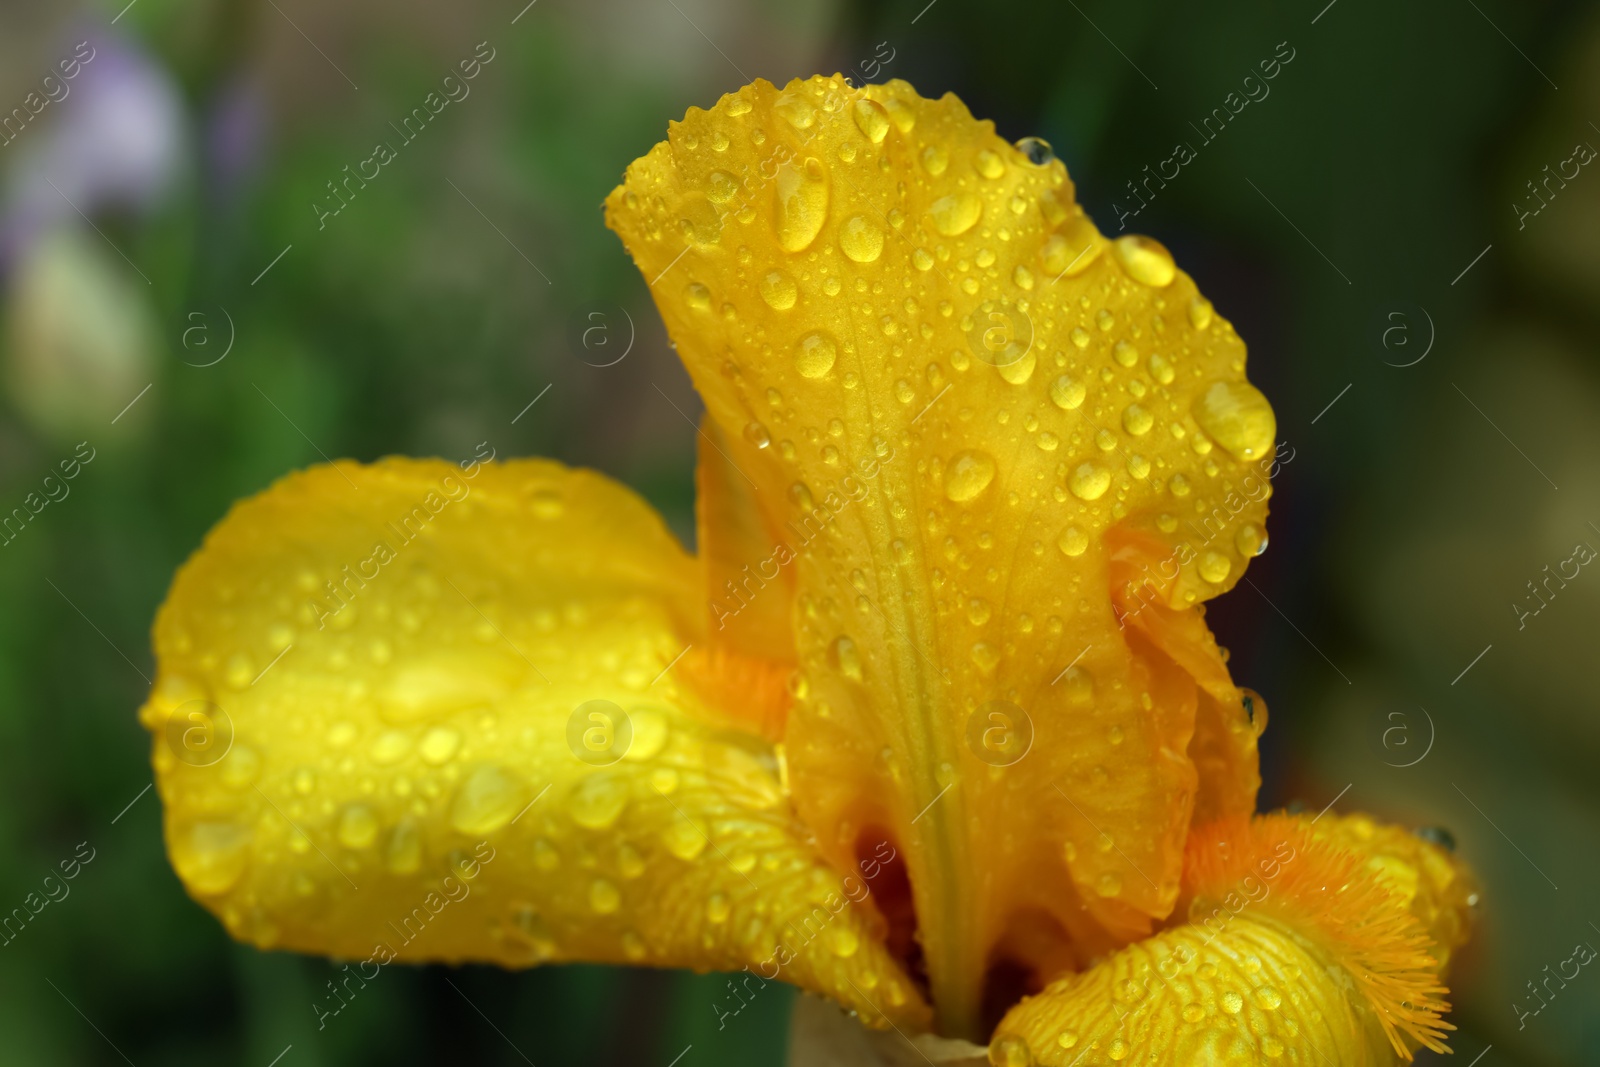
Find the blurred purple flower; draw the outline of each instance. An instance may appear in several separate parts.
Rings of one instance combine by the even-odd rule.
[[[0,235],[0,265],[13,265],[37,237],[62,218],[109,208],[138,211],[150,209],[170,189],[180,170],[184,143],[184,114],[181,94],[171,74],[144,50],[121,38],[88,36],[95,53],[71,84],[71,93],[52,107],[61,110],[42,130],[29,130],[8,149],[19,154],[11,171]]]

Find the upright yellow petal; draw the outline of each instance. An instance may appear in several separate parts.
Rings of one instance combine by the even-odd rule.
[[[608,218],[638,263],[734,464],[760,488],[753,496],[795,557],[794,650],[802,672],[785,730],[797,805],[825,851],[842,865],[885,834],[906,849],[915,908],[896,937],[913,966],[925,968],[945,1033],[981,1035],[981,993],[990,969],[1029,971],[1035,983],[1147,933],[1177,899],[1182,846],[1196,800],[1213,816],[1251,810],[1255,785],[1255,726],[1194,606],[1234,584],[1259,548],[1275,452],[1272,410],[1244,377],[1244,344],[1154,240],[1103,236],[1077,205],[1065,170],[1040,142],[1011,146],[953,97],[927,101],[902,82],[856,88],[822,76],[779,88],[759,81],[678,122],[607,200]]]
[[[826,866],[792,813],[772,747],[711,710],[672,665],[688,645],[705,641],[703,575],[642,500],[604,477],[539,460],[467,465],[397,459],[308,470],[237,506],[180,572],[155,626],[159,678],[141,716],[151,731],[170,856],[186,887],[242,940],[380,965],[390,960],[492,961],[510,967],[569,959],[753,971],[746,984],[777,977],[831,995],[873,1020],[924,1021],[920,996],[880,947],[873,880]]]

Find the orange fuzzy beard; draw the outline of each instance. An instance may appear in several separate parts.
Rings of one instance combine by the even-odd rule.
[[[1395,1050],[1407,1060],[1412,1058],[1404,1037],[1437,1052],[1445,1052],[1444,1033],[1455,1028],[1441,1018],[1449,1009],[1429,934],[1385,880],[1371,870],[1364,857],[1329,840],[1318,840],[1310,823],[1289,815],[1275,814],[1250,820],[1228,819],[1191,833],[1186,849],[1184,879],[1190,922],[1205,913],[1232,915],[1239,898],[1255,918],[1274,920],[1295,936],[1311,941],[1322,954],[1347,972],[1365,998]],[[1263,887],[1259,901],[1250,900],[1255,884]]]

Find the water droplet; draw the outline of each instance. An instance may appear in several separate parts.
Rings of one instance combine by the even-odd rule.
[[[982,598],[971,598],[968,603],[967,614],[970,622],[976,626],[981,626],[988,622],[992,614],[992,608],[988,601]]]
[[[248,865],[251,831],[230,822],[206,822],[194,823],[177,831],[171,838],[173,864],[183,881],[194,892],[205,895],[223,893],[237,883]]]
[[[225,784],[231,788],[243,788],[253,783],[259,775],[262,759],[257,751],[247,746],[235,744],[221,763],[222,778]]]
[[[1184,474],[1178,473],[1169,478],[1169,491],[1176,497],[1186,497],[1191,490],[1190,482]]]
[[[555,870],[561,865],[561,857],[559,852],[550,841],[540,837],[533,844],[532,853],[535,864],[539,870],[547,872]]]
[[[917,270],[925,272],[934,266],[934,259],[932,255],[924,249],[919,247],[914,250],[912,258],[913,264]]]
[[[1104,495],[1110,486],[1111,478],[1110,472],[1099,464],[1091,461],[1080,464],[1071,474],[1068,480],[1068,487],[1074,496],[1086,501],[1093,501]]]
[[[955,502],[966,502],[976,497],[985,490],[994,478],[996,471],[995,460],[984,451],[968,450],[956,454],[951,460],[945,474],[945,491],[948,498]]]
[[[1212,321],[1214,312],[1212,303],[1205,298],[1197,295],[1191,302],[1188,309],[1189,320],[1195,329],[1202,331],[1207,329]]]
[[[1062,1032],[1057,1039],[1057,1043],[1061,1048],[1066,1049],[1072,1048],[1077,1044],[1078,1036],[1075,1031],[1069,1029]]]
[[[1136,346],[1126,340],[1119,340],[1113,348],[1113,357],[1118,364],[1126,368],[1131,368],[1137,363],[1139,354]]]
[[[1152,428],[1154,421],[1152,414],[1139,404],[1131,404],[1123,411],[1122,422],[1125,430],[1130,434],[1136,436],[1141,436],[1146,433]]]
[[[1175,372],[1171,362],[1165,357],[1158,353],[1152,354],[1148,362],[1151,375],[1158,382],[1162,384],[1169,384],[1174,380]]]
[[[703,284],[697,282],[688,284],[685,290],[685,299],[692,308],[703,311],[709,309],[711,301],[710,289]]]
[[[974,158],[974,168],[986,179],[997,179],[1005,173],[1005,165],[998,154],[988,149],[983,149],[978,152]]]
[[[628,931],[623,934],[622,943],[625,955],[630,961],[637,962],[643,960],[647,954],[647,946],[635,931]]]
[[[793,126],[799,129],[809,128],[815,122],[816,108],[800,93],[784,93],[773,103],[773,110],[783,117]]]
[[[774,270],[767,273],[762,279],[759,286],[761,295],[766,303],[775,310],[787,310],[793,307],[798,298],[798,287],[793,277],[785,271]]]
[[[401,819],[391,832],[385,855],[385,864],[390,872],[396,874],[408,874],[416,872],[420,868],[422,851],[422,840],[415,821],[409,817]]]
[[[728,919],[731,913],[731,906],[725,894],[718,892],[713,894],[707,899],[706,916],[711,923],[723,923]]]
[[[434,727],[425,734],[419,746],[419,752],[425,762],[435,766],[445,764],[455,753],[461,741],[460,733],[450,727]]]
[[[902,133],[909,133],[914,128],[917,116],[915,110],[901,101],[893,97],[885,97],[882,102],[896,128]]]
[[[301,766],[294,771],[291,780],[291,784],[296,793],[303,796],[309,795],[315,788],[316,776],[314,769],[308,766]]]
[[[680,208],[679,229],[687,242],[704,247],[716,244],[720,239],[723,225],[722,214],[706,196],[693,195],[685,199]]]
[[[1235,542],[1237,550],[1247,559],[1263,554],[1267,550],[1268,540],[1267,533],[1255,524],[1247,524],[1237,533]]]
[[[738,180],[732,175],[721,170],[712,172],[708,179],[709,187],[707,195],[714,203],[725,203],[733,198],[738,192]]]
[[[390,730],[380,734],[371,747],[370,754],[373,761],[382,767],[398,762],[409,752],[411,745],[411,736],[402,731]]]
[[[1063,553],[1069,557],[1079,557],[1086,551],[1088,544],[1088,538],[1085,532],[1076,526],[1068,526],[1062,533],[1058,542],[1058,546]]]
[[[1280,1008],[1282,1001],[1282,997],[1273,987],[1264,986],[1255,991],[1254,998],[1258,1006],[1265,1010],[1271,1011]]]
[[[1268,1059],[1279,1059],[1284,1054],[1285,1048],[1281,1041],[1269,1035],[1262,1037],[1261,1050]]]
[[[992,1067],[1034,1067],[1035,1062],[1025,1041],[1015,1036],[1005,1036],[989,1045],[988,1057]]]
[[[804,482],[795,482],[789,487],[788,496],[798,509],[804,512],[811,512],[815,506],[814,496]]]
[[[811,157],[802,165],[791,161],[780,167],[775,184],[776,206],[776,231],[780,246],[786,251],[797,252],[805,249],[815,240],[827,217],[829,196],[827,173],[819,161]]]
[[[744,437],[759,449],[764,449],[770,446],[772,439],[766,426],[758,421],[752,421],[745,426]]]
[[[1122,881],[1116,874],[1108,872],[1100,876],[1095,885],[1095,890],[1098,895],[1104,898],[1112,898],[1120,895],[1122,888]]]
[[[978,221],[982,214],[982,200],[973,193],[958,193],[943,197],[933,203],[930,209],[930,214],[937,231],[944,236],[957,236],[971,229]]]
[[[489,834],[505,826],[523,807],[523,782],[515,774],[495,764],[485,764],[478,767],[458,789],[451,808],[450,824],[460,832],[480,836]]]
[[[1044,166],[1056,158],[1049,143],[1040,138],[1031,136],[1020,139],[1014,145],[1023,155],[1029,163],[1035,166]]]
[[[863,215],[856,215],[847,220],[841,228],[839,239],[840,246],[847,256],[854,261],[863,263],[875,261],[881,255],[885,237],[883,229],[874,221]]]
[[[645,869],[645,860],[641,853],[630,844],[624,843],[618,848],[617,857],[617,864],[619,872],[626,878],[633,879],[642,875]]]
[[[1151,238],[1139,235],[1128,235],[1117,239],[1114,243],[1117,259],[1131,278],[1151,287],[1163,287],[1171,283],[1176,275],[1176,266],[1171,255],[1163,245]]]
[[[1082,404],[1086,395],[1086,390],[1082,381],[1067,375],[1061,375],[1051,384],[1050,395],[1053,402],[1064,410],[1074,410]]]
[[[1107,1048],[1107,1055],[1114,1061],[1120,1061],[1126,1058],[1132,1050],[1129,1044],[1123,1039],[1119,1037],[1112,1039]]]
[[[1236,1014],[1241,1011],[1244,1003],[1242,995],[1235,991],[1226,991],[1220,999],[1220,1007],[1229,1014]]]
[[[1085,667],[1074,665],[1068,667],[1062,676],[1061,683],[1065,688],[1070,701],[1077,706],[1086,706],[1092,701],[1094,693],[1094,681],[1092,673]]]
[[[970,653],[973,663],[982,672],[986,674],[992,673],[997,667],[1000,660],[1000,651],[988,642],[977,642],[972,646]]]
[[[351,804],[344,809],[340,817],[337,830],[337,837],[340,843],[348,848],[363,849],[370,846],[375,839],[379,829],[378,819],[372,809],[362,804]]]
[[[858,98],[853,105],[853,117],[858,128],[873,144],[882,143],[890,128],[890,118],[883,106],[874,101],[864,98]]]
[[[1030,345],[1019,357],[1013,357],[1006,361],[997,361],[996,366],[1001,377],[1010,384],[1017,385],[1025,384],[1029,380],[1037,365],[1037,356]],[[1020,342],[1014,339],[1000,353],[1000,360],[1004,360],[1019,347]]]
[[[1034,276],[1025,265],[1019,264],[1013,270],[1013,282],[1019,287],[1025,290],[1031,290],[1034,286]]]
[[[1204,431],[1235,458],[1247,460],[1259,458],[1270,450],[1276,434],[1275,416],[1267,399],[1248,381],[1219,381],[1212,384],[1196,403],[1193,412],[1196,421]]]
[[[1208,551],[1202,559],[1199,568],[1201,576],[1207,581],[1214,584],[1219,584],[1226,580],[1231,570],[1231,561],[1226,555],[1213,551]]]
[[[588,898],[591,909],[597,914],[606,915],[616,912],[621,904],[621,895],[616,885],[603,877],[593,881],[589,886]]]
[[[680,815],[663,830],[660,835],[663,844],[672,855],[687,862],[695,860],[704,850],[708,843],[708,834],[706,828],[694,819]]]
[[[855,955],[860,945],[860,938],[855,930],[847,926],[835,927],[831,937],[831,948],[835,956],[842,958],[849,958]]]
[[[614,825],[628,804],[629,796],[627,780],[617,775],[597,772],[582,780],[569,796],[567,810],[575,823],[592,830],[604,830]]]
[[[242,653],[237,653],[229,658],[224,669],[224,680],[230,686],[236,689],[243,689],[248,687],[256,676],[254,664],[249,657]]]
[[[830,644],[829,655],[831,665],[847,678],[857,682],[863,681],[864,673],[859,650],[853,639],[846,635],[840,635]]]
[[[1199,1004],[1193,1003],[1188,1003],[1182,1010],[1182,1016],[1185,1021],[1192,1023],[1200,1022],[1204,1017],[1205,1013],[1203,1008]]]
[[[795,365],[797,370],[803,377],[814,379],[824,377],[833,367],[837,354],[837,347],[832,337],[822,331],[814,331],[802,337],[797,346],[795,354]]]
[[[1105,243],[1092,222],[1084,214],[1077,214],[1043,243],[1041,254],[1045,271],[1053,278],[1065,275],[1069,277],[1081,274],[1098,259]]]

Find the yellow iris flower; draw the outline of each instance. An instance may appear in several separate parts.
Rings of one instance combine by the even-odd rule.
[[[760,81],[684,117],[607,199],[607,217],[638,263],[706,407],[698,479],[698,554],[690,556],[635,494],[600,475],[541,460],[344,462],[301,471],[233,509],[179,573],[154,628],[159,675],[146,707],[171,859],[190,892],[243,941],[381,965],[393,960],[488,961],[511,967],[577,960],[747,972],[744,983],[783,979],[841,1002],[871,1026],[986,1040],[994,1064],[1388,1064],[1443,1045],[1441,973],[1477,899],[1468,872],[1439,846],[1361,817],[1253,816],[1265,706],[1232,681],[1200,604],[1231,587],[1265,545],[1265,504],[1280,455],[1271,407],[1245,377],[1245,345],[1154,240],[1101,235],[1043,142],[1006,143],[952,96],[927,101],[901,81],[861,88],[820,76],[779,88]]]

